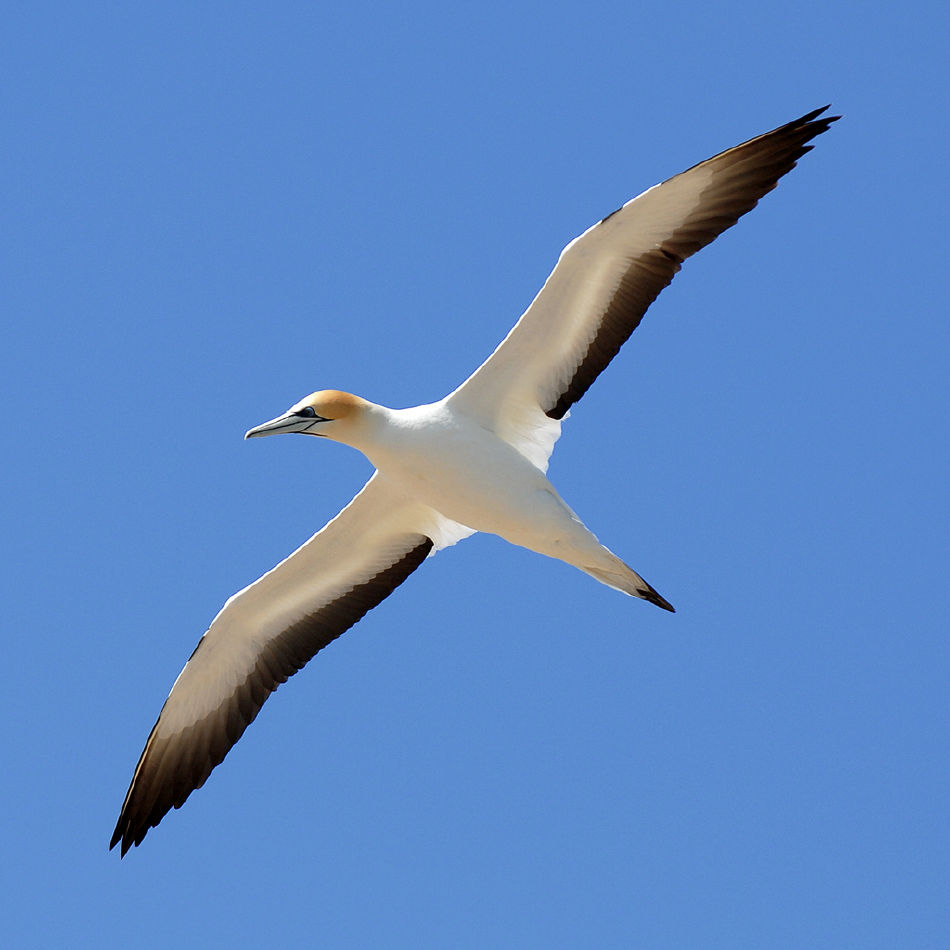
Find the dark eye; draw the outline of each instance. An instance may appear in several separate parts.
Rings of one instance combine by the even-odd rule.
[[[292,413],[296,416],[301,417],[316,417],[316,413],[314,407],[308,406],[302,409]]]

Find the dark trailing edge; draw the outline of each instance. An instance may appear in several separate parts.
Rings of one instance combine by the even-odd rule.
[[[561,394],[545,412],[550,418],[561,419],[572,405],[583,395],[637,327],[647,309],[680,269],[684,260],[710,243],[756,205],[759,199],[777,186],[778,180],[795,167],[798,159],[813,147],[805,144],[826,130],[839,116],[817,118],[830,107],[825,106],[798,119],[702,162],[683,173],[707,164],[713,172],[712,180],[702,194],[694,212],[657,247],[633,260],[605,308],[598,330]],[[604,218],[600,225],[610,220],[621,208]]]
[[[125,855],[131,846],[140,844],[150,828],[157,826],[170,808],[180,808],[193,790],[200,788],[257,715],[269,695],[321,650],[353,625],[401,584],[424,560],[433,547],[433,541],[421,534],[410,537],[413,546],[388,568],[295,622],[266,645],[245,681],[236,687],[229,699],[210,715],[171,737],[158,738],[157,731],[161,715],[152,730],[133,777],[110,844],[110,850],[121,841],[121,856]],[[197,655],[204,642],[203,638],[191,657]]]

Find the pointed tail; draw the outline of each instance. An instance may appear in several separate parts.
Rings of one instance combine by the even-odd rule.
[[[584,571],[606,585],[635,597],[645,600],[661,608],[675,613],[675,608],[635,571],[614,555],[610,554],[613,560],[610,568],[579,566]]]

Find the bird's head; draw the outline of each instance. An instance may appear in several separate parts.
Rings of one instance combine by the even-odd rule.
[[[249,430],[245,435],[245,439],[281,433],[299,433],[330,438],[345,442],[350,441],[347,437],[367,415],[372,405],[358,396],[335,390],[323,390],[311,394],[298,402],[282,415]]]

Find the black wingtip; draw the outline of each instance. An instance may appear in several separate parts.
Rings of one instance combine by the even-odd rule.
[[[843,116],[839,115],[827,116],[823,115],[831,106],[829,104],[811,111],[765,135],[774,135],[778,133],[808,128],[811,133],[806,141],[819,135],[826,131],[832,123],[837,121]],[[808,150],[813,146],[807,146]]]
[[[825,131],[831,123],[838,121],[843,116],[839,115],[826,116],[822,115],[831,107],[830,103],[805,115],[795,122],[794,125],[804,125],[814,123],[822,126],[821,131]]]
[[[674,607],[654,589],[649,584],[646,589],[637,588],[637,595],[641,598],[661,608],[674,613],[676,612]]]
[[[109,850],[112,851],[121,841],[120,855],[120,859],[123,858],[129,849],[131,842],[127,840],[123,840],[123,834],[119,827],[116,827],[109,845]]]

